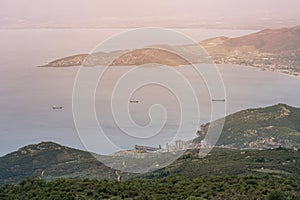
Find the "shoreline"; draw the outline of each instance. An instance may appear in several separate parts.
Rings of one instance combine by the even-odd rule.
[[[212,63],[217,66],[222,65],[235,65],[245,67],[249,67],[257,69],[261,71],[265,71],[279,73],[287,76],[296,78],[300,78],[300,72],[296,72],[284,71],[285,70],[271,68],[271,66],[268,67],[268,66],[261,67],[252,65],[242,65],[235,63]],[[82,67],[97,67],[95,66],[91,66],[73,65],[66,65],[58,66],[52,65],[48,63],[48,64],[36,66],[36,67],[41,68],[63,68]],[[109,67],[132,67],[136,65],[134,65],[112,65]],[[176,66],[169,66],[172,67],[183,67],[188,65],[178,65]],[[206,64],[204,63],[199,63],[202,64]]]

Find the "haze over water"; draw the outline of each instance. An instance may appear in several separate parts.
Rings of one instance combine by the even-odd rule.
[[[66,68],[40,68],[34,67],[58,58],[75,54],[89,52],[100,42],[113,34],[118,33],[120,29],[104,30],[0,30],[1,41],[0,58],[0,106],[1,110],[0,121],[0,155],[10,152],[24,145],[42,141],[55,141],[67,145],[83,149],[82,145],[75,129],[72,113],[72,90],[78,67]],[[219,67],[225,86],[227,97],[227,113],[232,113],[244,109],[282,103],[300,107],[299,96],[300,78],[293,77],[273,72],[261,71],[257,68],[227,65],[221,65]],[[237,36],[249,33],[254,31],[232,30],[208,30],[186,29],[181,31],[189,35],[197,41],[214,36]],[[147,123],[147,113],[133,110],[136,119],[140,119],[141,124]],[[190,133],[182,135],[182,139],[192,139],[196,134]],[[137,99],[152,98],[141,91]],[[57,111],[51,109],[53,105],[63,106],[63,110]],[[197,82],[194,75],[186,73],[191,81]],[[132,144],[124,142],[123,148],[133,148]],[[175,109],[177,104],[170,102],[170,108]],[[116,72],[122,72],[122,67],[115,67]],[[208,120],[204,115],[201,120],[204,124]],[[147,88],[155,93],[158,88]],[[178,70],[188,71],[188,66]],[[160,101],[168,101],[168,97],[164,100],[162,95]],[[148,110],[142,106],[141,111]],[[157,146],[154,141],[153,145]]]

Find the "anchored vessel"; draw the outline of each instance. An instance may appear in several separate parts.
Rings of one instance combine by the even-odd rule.
[[[52,106],[52,109],[55,110],[60,110],[64,108],[61,106]]]
[[[219,102],[225,102],[225,99],[212,99],[212,101]]]

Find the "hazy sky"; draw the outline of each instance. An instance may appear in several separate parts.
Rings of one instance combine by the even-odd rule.
[[[299,10],[300,4],[300,0],[287,0],[283,1],[269,0],[170,0],[58,0],[0,0],[0,26],[7,26],[88,26],[111,27],[136,26],[161,26],[187,26],[195,24],[210,24],[229,23],[233,24],[247,22],[254,22],[261,21],[267,25],[270,19],[276,21],[273,23],[292,23],[297,24],[300,20]]]

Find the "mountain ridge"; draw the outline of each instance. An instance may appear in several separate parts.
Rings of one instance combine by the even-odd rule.
[[[213,58],[216,63],[221,64],[232,64],[247,65],[257,67],[263,69],[263,70],[276,71],[292,75],[299,76],[300,74],[300,26],[290,28],[272,29],[266,29],[259,32],[234,38],[222,37],[218,37],[205,40],[199,43],[201,44]]]

